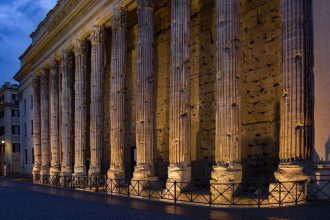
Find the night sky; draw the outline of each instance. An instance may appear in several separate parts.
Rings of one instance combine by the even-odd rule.
[[[45,17],[48,11],[54,7],[57,1],[58,0],[0,0],[0,85],[7,81],[14,82],[13,77],[19,69],[20,63],[19,58],[31,42],[30,34],[35,30],[37,26]]]

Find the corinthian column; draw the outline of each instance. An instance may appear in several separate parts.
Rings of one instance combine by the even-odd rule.
[[[60,155],[59,132],[59,103],[58,80],[58,64],[57,62],[54,58],[51,62],[50,71],[50,141],[51,159],[51,163],[50,174],[53,176],[59,175],[60,171]]]
[[[48,95],[48,84],[49,86],[48,79],[48,70],[44,69],[42,69],[40,79],[40,96],[41,102],[40,106],[41,110],[40,114],[41,120],[41,155],[42,159],[41,170],[41,175],[49,175],[50,163],[50,153],[49,132],[49,123],[48,112],[49,108]]]
[[[110,168],[108,172],[108,177],[111,179],[122,179],[125,177],[124,164],[124,152],[125,138],[124,134],[125,126],[124,108],[125,102],[125,76],[126,54],[126,12],[124,8],[117,8],[113,11],[112,22],[112,31],[111,66],[110,93],[110,126],[111,154],[110,156],[111,158]]]
[[[73,98],[73,59],[72,55],[70,51],[64,50],[61,56],[61,69],[62,83],[61,106],[61,111],[62,115],[61,120],[61,134],[62,158],[61,171],[61,175],[66,176],[71,176],[73,169],[73,108],[72,110],[73,102],[72,104]]]
[[[75,137],[74,145],[75,151],[74,176],[86,176],[86,156],[87,134],[87,93],[86,95],[88,89],[87,84],[87,72],[88,48],[88,44],[86,40],[77,40],[75,46],[75,51],[74,49],[75,57],[75,107],[74,111],[75,119],[74,129]]]
[[[171,0],[171,61],[170,84],[170,97],[169,132],[169,160],[170,164],[168,168],[168,182],[170,183],[175,181],[184,182],[189,182],[191,179],[191,165],[190,126],[190,82],[189,45],[189,40],[190,32],[189,28],[190,18],[190,0]]]
[[[153,48],[154,36],[153,18],[154,4],[154,0],[137,0],[138,7],[137,11],[138,17],[138,46],[137,69],[137,83],[136,106],[136,135],[137,163],[133,175],[133,180],[155,180],[153,161],[154,133],[154,73],[153,62],[154,52]]]
[[[239,86],[240,76],[240,67],[239,58],[240,54],[239,47],[239,31],[240,27],[239,0],[215,0],[216,10],[216,45],[217,49],[216,62],[216,78],[215,89],[216,93],[215,97],[216,101],[216,118],[215,151],[215,158],[216,166],[214,166],[211,176],[211,183],[240,183],[242,178],[241,153],[240,128],[241,123],[240,118],[240,90]]]
[[[311,60],[310,36],[311,32],[310,28],[311,20],[311,0],[281,0],[282,30],[282,87],[281,110],[280,145],[280,164],[278,169],[275,173],[275,177],[280,181],[303,180],[307,178],[304,172],[304,162],[310,158],[311,148],[310,136],[311,130],[311,102],[310,72]]]
[[[99,26],[95,26],[92,31],[91,36],[91,42],[92,46],[91,51],[91,95],[90,118],[90,148],[91,162],[89,171],[89,175],[99,175],[101,172],[102,146],[103,144],[103,86],[104,76],[104,60],[105,46],[104,41],[105,35],[104,28]]]
[[[34,101],[33,106],[33,119],[34,123],[33,130],[33,135],[34,155],[34,160],[33,173],[35,177],[39,175],[41,170],[41,142],[41,135],[40,130],[41,132],[40,115],[40,79],[38,76],[34,76],[32,84],[33,88],[33,98]]]

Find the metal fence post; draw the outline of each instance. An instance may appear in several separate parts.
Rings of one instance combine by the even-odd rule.
[[[178,182],[174,181],[174,199],[175,205],[177,201],[177,196],[176,198],[177,194],[176,196],[176,189],[177,191],[176,187],[177,189],[176,183]]]

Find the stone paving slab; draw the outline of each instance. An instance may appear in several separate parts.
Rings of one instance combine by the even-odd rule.
[[[187,205],[175,205],[166,203],[133,199],[120,197],[116,197],[103,194],[77,191],[23,183],[17,183],[0,177],[0,219],[81,219],[147,219],[219,219],[226,220],[255,219],[330,219],[330,202],[314,203],[300,207],[263,209],[232,208],[220,209]]]

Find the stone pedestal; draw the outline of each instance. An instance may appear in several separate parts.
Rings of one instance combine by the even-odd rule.
[[[168,168],[168,177],[166,185],[166,191],[169,191],[173,196],[174,194],[175,188],[177,193],[180,192],[185,191],[187,187],[188,187],[191,181],[191,167],[179,165],[171,164]],[[174,183],[176,182],[176,187],[174,187]],[[170,197],[172,196],[167,195]]]
[[[287,206],[299,204],[306,202],[307,190],[307,181],[311,178],[306,173],[302,164],[286,163],[280,163],[278,169],[274,173],[276,179],[277,179],[278,183],[274,183],[270,184],[269,189],[270,194],[269,197],[269,203],[273,206],[278,206],[279,204],[282,206]]]
[[[240,163],[231,163],[233,164],[218,165],[213,167],[213,170],[211,174],[210,189],[212,202],[220,205],[224,205],[229,204],[233,201],[233,197],[235,192],[242,180],[242,167]]]

